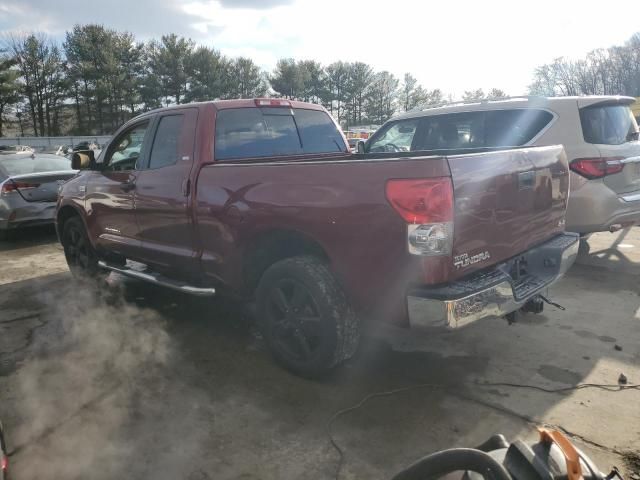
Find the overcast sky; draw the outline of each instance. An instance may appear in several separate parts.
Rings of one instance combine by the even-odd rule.
[[[132,31],[141,41],[172,32],[191,37],[198,43],[214,47],[231,56],[242,55],[251,57],[264,68],[271,70],[278,58],[315,59],[326,64],[338,60],[367,62],[377,70],[388,70],[400,77],[409,71],[427,88],[438,88],[457,97],[466,89],[498,87],[513,95],[525,93],[535,67],[560,56],[578,57],[593,49],[622,43],[640,28],[637,2],[616,0],[582,1],[544,0],[517,1],[475,0],[443,0],[439,1],[379,0],[358,1],[340,0],[221,0],[199,1],[158,0],[0,0],[0,31],[43,31],[62,40],[65,31],[77,23],[100,23],[112,28]]]

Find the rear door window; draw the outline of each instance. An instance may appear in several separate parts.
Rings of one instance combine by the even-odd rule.
[[[595,105],[580,109],[580,117],[584,140],[588,143],[594,144],[613,145],[617,145],[638,139],[638,126],[630,108],[628,105]]]
[[[329,153],[345,151],[346,146],[335,124],[327,114],[321,111],[283,108],[240,108],[222,110],[217,113],[215,139],[215,158],[220,160],[317,153]]]

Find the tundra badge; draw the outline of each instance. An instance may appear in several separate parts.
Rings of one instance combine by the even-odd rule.
[[[470,256],[466,253],[459,255],[454,256],[454,266],[458,269],[466,267],[489,259],[491,258],[488,251],[485,251],[478,254]]]

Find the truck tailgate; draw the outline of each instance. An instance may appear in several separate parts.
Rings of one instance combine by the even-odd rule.
[[[457,278],[512,257],[564,231],[565,213],[569,190],[568,164],[563,148],[559,146],[551,146],[448,156],[453,183],[455,200],[455,219],[453,253],[453,278]]]

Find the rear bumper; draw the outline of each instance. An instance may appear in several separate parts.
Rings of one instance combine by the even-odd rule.
[[[52,202],[34,202],[22,205],[14,206],[9,204],[5,205],[0,204],[0,230],[6,230],[31,226],[50,224],[54,223],[56,203]]]
[[[491,270],[472,275],[448,285],[436,288],[420,288],[411,290],[407,297],[409,319],[411,327],[442,327],[455,329],[487,317],[506,315],[519,309],[528,301],[561,278],[572,265],[577,257],[579,245],[579,235],[572,233],[564,233],[502,264],[497,265]],[[519,278],[515,278],[515,271],[521,271]]]
[[[609,230],[612,225],[618,225],[626,226],[640,224],[640,192],[634,192],[618,195],[600,180],[589,180],[579,188],[571,191],[570,197],[568,202],[566,218],[566,230],[583,234]]]

